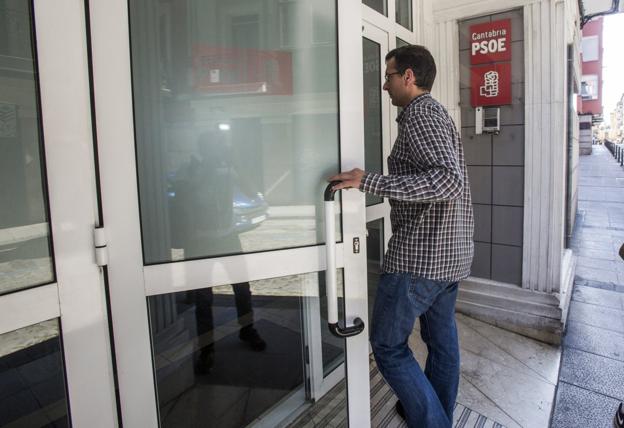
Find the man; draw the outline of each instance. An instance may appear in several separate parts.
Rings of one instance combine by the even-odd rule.
[[[443,106],[432,98],[430,92],[436,73],[434,59],[425,47],[412,45],[395,49],[387,54],[384,90],[388,91],[394,105],[404,108],[397,118],[399,134],[388,159],[389,175],[369,173],[357,168],[331,177],[330,181],[340,181],[334,189],[353,188],[390,199],[392,235],[385,256],[374,308],[371,329],[371,342],[378,368],[399,399],[395,408],[407,421],[409,427],[451,427],[459,380],[459,347],[454,313],[458,281],[468,276],[473,256],[473,219],[470,191],[462,147],[455,125]],[[417,316],[420,320],[421,336],[429,349],[424,374],[408,346],[408,339]]]

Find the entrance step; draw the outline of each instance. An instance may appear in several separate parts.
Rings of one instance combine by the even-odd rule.
[[[507,330],[551,344],[559,344],[565,321],[562,309],[561,297],[557,295],[530,291],[517,286],[473,278],[469,278],[461,283],[456,306],[458,312]],[[565,299],[569,295],[564,295]]]

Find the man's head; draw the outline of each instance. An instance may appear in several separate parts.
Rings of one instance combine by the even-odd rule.
[[[430,91],[434,83],[436,72],[436,68],[434,60],[431,54],[425,47],[418,45],[409,45],[394,49],[387,54],[385,58],[386,62],[386,81],[383,87],[384,90],[388,91],[394,105],[402,107],[406,106],[412,99],[419,95]]]

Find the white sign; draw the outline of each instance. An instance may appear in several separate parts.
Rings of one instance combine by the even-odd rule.
[[[472,43],[472,56],[478,53],[483,54],[490,54],[506,52],[507,51],[506,42],[506,37],[494,39],[481,41]]]
[[[499,76],[498,72],[494,71],[488,71],[484,76],[485,81],[483,86],[480,86],[480,95],[486,97],[495,97],[499,95]]]

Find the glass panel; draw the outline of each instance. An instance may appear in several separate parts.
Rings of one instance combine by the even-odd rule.
[[[365,159],[365,170],[368,172],[383,173],[383,145],[382,122],[381,93],[382,90],[380,68],[381,60],[380,45],[366,38],[363,38],[363,82],[364,97]],[[368,206],[383,202],[383,198],[366,193],[366,205]]]
[[[324,272],[318,275],[319,288],[320,321],[323,361],[323,376],[328,375],[344,362],[344,354],[345,344],[344,339],[338,338],[329,332],[327,316],[327,298],[325,276]],[[339,269],[337,276],[338,316],[340,322],[344,322],[344,287],[343,270]],[[337,354],[336,349],[342,351]]]
[[[362,3],[378,12],[379,13],[385,15],[383,16],[387,16],[387,0],[362,0]]]
[[[325,334],[327,323],[319,320],[319,308],[324,306],[324,272],[310,273],[148,297],[161,427],[194,427],[198,421],[211,421],[211,426],[226,427],[239,427],[248,425],[261,416],[266,419],[267,413],[295,393],[305,391],[305,380],[308,375],[304,356],[305,348],[322,345],[323,366],[329,371],[344,361],[344,341],[337,341]],[[312,338],[307,332],[317,332]]]
[[[395,0],[396,10],[396,21],[397,23],[411,31],[412,29],[412,0]]]
[[[312,5],[314,10],[313,15],[313,39],[314,43],[334,43],[335,27],[336,24],[334,14],[335,16],[334,7],[334,0],[313,0]]]
[[[409,43],[397,37],[396,40],[396,44],[397,48],[399,47],[411,45]]]
[[[218,0],[191,0],[184,2],[164,2],[156,0],[130,1],[135,124],[144,256],[146,264],[311,245],[323,244],[322,195],[327,177],[339,170],[336,4],[333,0],[328,8],[310,8],[309,2],[276,0],[223,2]]]
[[[33,53],[32,13],[29,1],[0,1],[0,201],[0,294],[54,281],[49,231],[46,193],[43,180],[42,141],[40,130],[39,97],[36,79],[36,65]]]
[[[369,321],[369,327],[371,324],[374,305],[382,264],[384,253],[384,219],[382,218],[367,223],[367,267],[368,289]]]
[[[47,427],[70,427],[69,423],[65,385],[65,376],[59,336],[59,328],[57,320],[51,320],[0,335],[0,404],[0,427],[27,427],[32,428]]]

